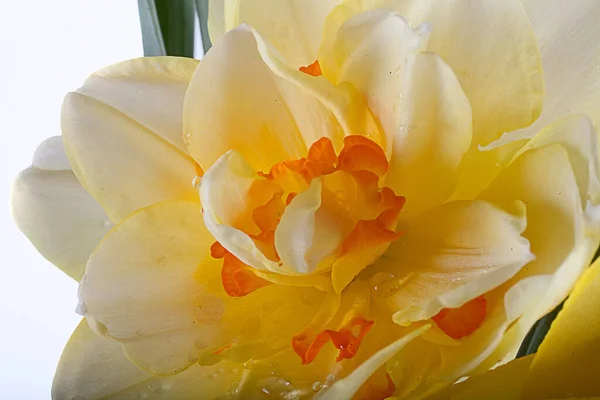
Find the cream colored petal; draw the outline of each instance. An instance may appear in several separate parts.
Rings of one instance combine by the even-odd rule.
[[[210,397],[215,398],[229,391],[241,377],[243,369],[241,365],[225,361],[209,367],[196,365],[181,373],[170,377],[161,377],[153,376],[141,370],[129,361],[123,352],[122,346],[118,342],[96,335],[88,326],[84,319],[80,324],[67,344],[59,363],[52,387],[52,398],[57,400],[68,399],[86,399],[127,400],[139,398],[151,400],[169,398],[187,400]]]
[[[235,227],[240,219],[246,214],[251,215],[251,209],[249,209],[249,192],[253,184],[260,179],[253,169],[248,165],[240,154],[231,150],[218,159],[203,177],[200,189],[200,195],[204,211],[204,223],[213,236],[230,252],[246,264],[260,270],[270,270],[274,272],[282,272],[278,263],[268,259],[259,249],[247,233]]]
[[[414,330],[403,337],[398,339],[386,347],[380,350],[345,377],[337,381],[330,387],[319,394],[315,399],[323,400],[346,399],[350,399],[376,370],[382,366],[405,346],[413,340],[421,335],[430,328],[429,324]]]
[[[213,44],[227,32],[237,26],[237,13],[239,0],[209,0],[208,27],[210,38]]]
[[[98,332],[123,342],[126,353],[133,353],[139,357],[129,357],[139,366],[153,373],[170,374],[180,372],[192,363],[198,352],[194,347],[194,341],[210,334],[207,329],[196,331],[193,308],[196,301],[205,291],[202,284],[194,276],[199,266],[208,255],[210,246],[214,240],[203,225],[199,205],[185,202],[166,202],[143,209],[133,214],[112,230],[100,244],[90,258],[80,289],[80,309]],[[220,299],[204,296],[200,300],[213,310],[215,318],[219,318],[224,306]],[[145,354],[138,351],[139,347],[146,349]]]
[[[531,244],[531,250],[536,257],[515,279],[520,279],[526,276],[545,274],[556,274],[552,290],[549,289],[545,300],[539,303],[538,318],[551,310],[563,300],[587,264],[580,259],[576,262],[563,264],[585,239],[585,224],[576,177],[574,176],[567,150],[559,144],[549,144],[525,152],[513,161],[482,195],[482,198],[494,203],[503,208],[507,208],[515,201],[523,201],[527,206],[527,228],[523,234]],[[562,264],[565,268],[558,269]]]
[[[225,293],[221,281],[221,261],[211,258],[209,249],[214,240],[204,226],[199,204],[184,202],[165,202],[138,211],[114,228],[98,247],[88,262],[85,276],[81,284],[81,310],[96,331],[120,342],[129,359],[140,367],[155,374],[170,375],[180,372],[196,362],[212,365],[211,358],[217,357],[214,352],[234,344],[227,352],[246,354],[246,359],[263,357],[270,352],[290,346],[292,335],[303,328],[318,308],[324,294],[316,289],[273,285],[261,288],[241,298],[231,298]],[[251,349],[243,349],[251,345],[264,350],[256,356]],[[292,320],[288,319],[291,314],[297,316]]]
[[[70,169],[60,137],[53,137],[42,143],[35,152],[33,166],[21,172],[13,184],[11,192],[11,210],[16,224],[31,241],[41,254],[75,280],[79,280],[83,274],[86,262],[93,250],[112,225],[106,214],[95,200],[86,192]]]
[[[149,374],[139,369],[126,358],[121,345],[109,339],[97,335],[90,329],[84,318],[72,335],[63,352],[57,368],[52,387],[52,398],[57,400],[78,398],[93,399],[98,399],[116,395],[122,390],[150,378]]]
[[[402,87],[405,83],[404,69],[407,62],[407,56],[425,48],[427,44],[428,34],[427,29],[412,30],[408,24],[399,14],[387,9],[378,9],[357,15],[344,23],[335,34],[335,39],[331,48],[321,52],[319,59],[323,73],[332,83],[351,82],[365,98],[369,107],[378,119],[385,133],[385,142],[383,147],[387,154],[391,153],[392,143],[401,123],[401,109],[403,101]]]
[[[328,51],[336,39],[336,32],[344,21],[359,13],[377,8],[387,8],[398,12],[414,27],[426,21],[432,27],[427,49],[441,56],[455,73],[473,108],[474,145],[487,144],[502,134],[528,125],[538,117],[542,106],[543,80],[541,62],[534,36],[529,24],[528,17],[518,0],[500,1],[488,0],[473,2],[458,0],[439,2],[435,0],[346,0],[342,6],[338,6],[328,17],[325,24],[324,39],[322,50]]]
[[[77,92],[102,102],[128,116],[143,126],[161,137],[184,152],[186,151],[182,135],[183,129],[182,125],[183,102],[186,90],[193,74],[198,64],[198,60],[189,58],[169,57],[146,57],[126,61],[106,67],[97,71],[88,78]]]
[[[329,137],[339,152],[344,134],[363,134],[378,140],[379,133],[368,110],[360,97],[350,85],[334,86],[322,77],[313,77],[287,65],[278,55],[276,51],[248,26],[242,26],[230,32],[212,48],[197,69],[186,97],[184,109],[184,130],[189,151],[206,171],[225,151],[234,150],[239,151],[254,169],[266,172],[276,162],[304,157],[309,146],[320,137]]]
[[[586,396],[592,396],[600,393],[600,384],[597,378],[597,372],[600,367],[600,262],[595,262],[590,269],[586,271],[568,299],[541,345],[532,364],[530,373],[525,383],[523,399],[535,399],[551,397]]]
[[[211,1],[209,12],[209,25],[211,37],[213,43],[229,30],[234,28],[243,23],[253,26],[265,39],[272,43],[288,62],[296,68],[310,64],[317,59],[317,52],[321,41],[323,25],[326,17],[329,13],[342,0],[295,0],[283,2],[276,0],[238,0],[236,1]]]
[[[71,171],[71,168],[64,148],[63,139],[61,136],[53,136],[43,141],[36,149],[33,156],[32,165],[38,169],[56,171],[67,170]]]
[[[515,204],[516,215],[503,211],[489,203],[480,201],[448,203],[417,218],[406,229],[400,228],[405,234],[393,244],[375,267],[376,274],[372,279],[377,296],[392,310],[396,312],[393,320],[402,325],[429,318],[444,308],[455,308],[480,295],[500,285],[514,275],[533,258],[528,241],[521,236],[526,226],[523,205]]]
[[[277,251],[283,263],[283,267],[291,269],[296,273],[307,274],[316,271],[320,262],[335,251],[346,237],[340,221],[336,220],[336,216],[332,214],[322,207],[322,180],[318,178],[312,180],[310,187],[305,191],[297,195],[285,209],[275,233],[275,244]]]
[[[472,132],[472,118],[471,107],[452,70],[437,56],[431,53],[420,53],[409,57],[404,72],[404,85],[396,95],[401,95],[398,129],[394,130],[393,147],[389,171],[386,177],[386,183],[398,194],[406,197],[407,202],[402,211],[402,218],[407,218],[440,204],[449,197],[454,190],[458,179],[458,168],[463,156],[470,147]]]
[[[521,0],[530,19],[541,53],[546,85],[546,95],[542,114],[533,126],[526,130],[530,138],[542,127],[563,114],[575,112],[588,114],[595,126],[600,126],[600,81],[597,67],[600,63],[600,45],[597,39],[600,34],[600,27],[597,22],[600,17],[600,4],[592,0],[578,0],[569,2],[569,7],[565,7],[560,0]]]
[[[568,116],[542,130],[523,150],[482,196],[502,207],[518,199],[527,204],[528,228],[523,234],[531,243],[532,251],[537,258],[512,279],[516,281],[528,276],[537,276],[546,278],[546,289],[529,300],[536,306],[529,310],[509,329],[495,352],[485,364],[490,366],[501,360],[505,361],[516,354],[519,344],[535,321],[558,305],[567,295],[591,259],[598,246],[598,230],[594,215],[589,211],[594,208],[596,166],[596,137],[585,118],[580,116]],[[588,210],[585,214],[582,208],[583,204]],[[581,194],[585,194],[586,201],[580,198]]]
[[[197,195],[191,182],[198,173],[196,165],[188,155],[161,136],[156,134],[118,110],[101,101],[79,93],[69,93],[65,98],[62,111],[62,128],[65,145],[73,171],[87,191],[100,203],[112,220],[119,221],[132,212],[138,209],[160,201],[172,199],[187,200],[197,200]]]

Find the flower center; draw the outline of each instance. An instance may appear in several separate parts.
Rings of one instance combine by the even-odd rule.
[[[226,236],[216,234],[217,241],[211,248],[211,256],[223,259],[222,280],[226,292],[232,296],[243,296],[259,288],[277,281],[275,274],[287,275],[291,280],[304,275],[317,275],[330,281],[333,289],[339,293],[364,268],[375,261],[400,234],[395,231],[399,214],[405,200],[387,187],[378,185],[388,169],[388,161],[380,146],[364,136],[349,136],[344,139],[343,147],[337,156],[330,138],[322,138],[313,143],[305,157],[280,162],[272,166],[268,172],[255,172],[249,175],[250,182],[242,200],[242,211],[229,221],[230,226],[250,238],[254,247],[260,254],[263,264],[257,263]]]

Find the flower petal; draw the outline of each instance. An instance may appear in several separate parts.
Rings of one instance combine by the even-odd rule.
[[[141,370],[129,361],[123,352],[122,346],[118,342],[99,336],[89,328],[87,322],[83,320],[72,335],[61,357],[54,380],[52,390],[52,398],[57,399],[105,399],[110,400],[139,398],[150,399],[173,398],[190,400],[205,396],[216,397],[228,392],[240,378],[243,370],[240,365],[225,361],[209,367],[195,365],[182,373],[169,377],[160,377],[152,376]]]
[[[470,147],[472,132],[472,118],[471,107],[454,74],[447,64],[439,57],[430,53],[419,53],[410,57],[406,66],[401,109],[400,127],[394,135],[393,147],[389,171],[386,177],[386,184],[399,194],[407,198],[407,204],[403,209],[402,218],[419,213],[440,204],[449,197],[454,190],[458,179],[458,168],[463,156]]]
[[[530,19],[540,50],[546,84],[546,94],[542,115],[527,131],[530,137],[555,118],[564,114],[574,112],[587,114],[596,126],[600,126],[600,84],[597,67],[600,62],[600,45],[597,40],[600,30],[597,22],[600,17],[600,4],[594,1],[580,0],[570,2],[569,7],[564,8],[560,0],[521,0]]]
[[[282,271],[278,263],[268,259],[260,250],[247,232],[242,230],[242,224],[248,232],[249,222],[241,220],[245,213],[250,215],[250,203],[253,199],[250,193],[254,184],[265,179],[259,177],[239,153],[230,150],[217,160],[203,177],[200,189],[200,195],[204,211],[204,223],[213,236],[231,253],[244,263],[257,269],[278,272]]]
[[[190,182],[199,172],[197,166],[182,147],[181,140],[177,138],[181,128],[181,105],[189,76],[195,64],[186,61],[160,58],[155,64],[151,61],[131,61],[115,65],[92,76],[78,92],[68,94],[63,104],[62,115],[62,127],[67,153],[74,172],[83,185],[99,202],[114,221],[119,221],[135,210],[162,200],[173,199],[192,200],[198,198]]]
[[[600,384],[597,378],[597,372],[600,367],[600,285],[600,261],[596,261],[592,266],[583,276],[566,302],[539,349],[532,364],[530,373],[525,384],[523,399],[533,399],[550,397],[587,396],[593,396],[600,393]]]
[[[243,23],[251,25],[264,37],[275,46],[288,62],[297,68],[311,63],[317,59],[317,52],[321,41],[323,25],[326,17],[329,13],[342,0],[295,0],[284,2],[276,0],[257,0],[217,1],[211,1],[209,12],[209,26],[211,39],[214,43],[228,31]]]
[[[181,150],[187,153],[182,136],[182,123],[183,101],[188,85],[199,62],[195,59],[179,57],[145,57],[126,61],[100,69],[87,78],[83,85],[77,92],[93,98],[106,104],[128,116]]]
[[[549,144],[526,151],[512,162],[482,195],[483,198],[505,209],[515,201],[523,201],[527,206],[527,228],[523,234],[531,244],[531,250],[537,258],[516,276],[515,281],[526,276],[545,274],[555,275],[553,288],[548,290],[545,300],[539,303],[540,308],[536,319],[550,311],[564,299],[587,264],[581,260],[559,268],[571,254],[585,239],[585,224],[577,182],[573,172],[567,150],[559,144]]]
[[[428,36],[427,30],[413,30],[398,13],[385,9],[378,9],[361,14],[345,22],[335,33],[335,40],[331,45],[321,49],[319,60],[324,75],[335,84],[350,82],[361,92],[366,99],[369,107],[378,119],[386,135],[384,149],[389,156],[391,152],[392,142],[399,125],[399,111],[402,101],[402,74],[408,55],[426,47]]]
[[[139,369],[126,358],[120,344],[109,339],[97,335],[89,327],[84,318],[75,330],[65,348],[59,362],[52,387],[52,399],[68,399],[81,397],[86,398],[102,398],[113,395],[128,387],[150,378],[149,374]]]
[[[70,169],[62,143],[61,137],[53,137],[42,143],[35,152],[33,166],[21,172],[14,182],[11,193],[11,210],[17,226],[24,232],[41,254],[67,274],[77,281],[81,278],[88,258],[98,243],[111,227],[112,223],[100,206],[84,189]]]
[[[530,302],[535,305],[510,327],[495,353],[490,356],[490,366],[498,361],[515,355],[519,344],[535,321],[558,305],[567,295],[591,259],[598,246],[598,222],[594,210],[596,206],[597,192],[595,180],[598,175],[595,151],[597,140],[596,134],[585,117],[575,115],[561,118],[541,131],[520,153],[481,196],[503,207],[518,199],[527,204],[528,228],[523,234],[531,243],[531,247],[536,259],[514,277],[515,282],[531,275],[546,278],[546,289],[531,297]]]
[[[353,396],[374,372],[383,365],[405,346],[413,340],[423,334],[431,326],[427,325],[413,331],[398,339],[386,347],[380,350],[345,377],[337,381],[329,388],[317,397],[320,400],[349,399]]]
[[[472,2],[452,0],[441,3],[435,0],[350,0],[335,9],[326,19],[323,49],[331,48],[329,41],[336,41],[336,33],[343,22],[360,13],[374,8],[385,8],[398,11],[413,27],[425,22],[432,26],[427,49],[441,56],[455,73],[473,108],[474,145],[487,144],[502,134],[528,125],[536,119],[542,108],[543,80],[541,62],[534,36],[529,25],[528,17],[519,1],[513,0],[499,2],[491,0]]]
[[[186,97],[184,109],[184,124],[185,136],[189,151],[206,171],[224,152],[232,149],[240,152],[255,170],[266,171],[278,162],[303,157],[312,143],[324,136],[331,139],[335,148],[340,151],[344,134],[361,134],[379,139],[379,132],[360,96],[350,85],[334,86],[322,77],[314,77],[292,68],[279,58],[273,48],[262,39],[258,33],[248,26],[241,26],[225,35],[207,55],[197,69]]]
[[[183,202],[164,202],[138,211],[119,224],[100,244],[90,259],[81,286],[81,308],[95,331],[121,342],[129,359],[140,367],[154,374],[171,375],[180,372],[196,362],[210,364],[212,359],[226,357],[228,352],[243,353],[243,346],[260,345],[271,352],[289,346],[293,334],[303,328],[319,306],[324,294],[317,289],[272,285],[260,289],[241,298],[231,298],[225,292],[221,283],[221,261],[210,257],[210,247],[214,240],[204,226],[199,204]],[[260,358],[247,349],[247,358]],[[295,315],[294,320],[289,320],[289,315]]]
[[[523,207],[516,207],[517,215],[510,214],[486,202],[478,201],[458,201],[445,204],[415,219],[403,230],[405,234],[390,247],[382,259],[375,266],[376,275],[372,278],[376,295],[395,313],[394,320],[401,325],[433,317],[443,308],[456,308],[498,286],[514,275],[533,258],[528,241],[521,236],[526,226]]]

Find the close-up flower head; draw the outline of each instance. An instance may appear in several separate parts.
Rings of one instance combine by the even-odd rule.
[[[600,243],[600,168],[597,127],[600,122],[600,0],[210,0],[202,32],[212,45],[201,60],[172,56],[136,58],[99,69],[63,100],[60,135],[38,146],[31,166],[20,173],[12,186],[11,205],[15,222],[42,255],[79,283],[77,311],[83,318],[60,356],[51,395],[56,400],[131,399],[358,399],[548,399],[600,397],[600,262],[590,267]],[[537,321],[552,312],[541,337]],[[526,351],[531,340],[538,340],[534,350]]]

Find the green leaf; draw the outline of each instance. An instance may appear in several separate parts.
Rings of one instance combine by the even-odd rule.
[[[208,27],[208,19],[209,5],[208,7],[209,0],[196,0],[196,8],[198,15],[199,22],[202,41],[204,52],[205,55],[212,46],[209,34]]]
[[[157,11],[153,0],[138,0],[138,9],[141,27],[144,53],[145,56],[163,56],[167,54],[164,44]]]
[[[552,311],[537,321],[522,342],[517,354],[517,358],[523,357],[537,352],[538,349],[549,330],[552,323],[562,308],[564,303],[564,301]]]
[[[138,0],[138,4],[145,56],[159,56],[163,55],[188,57],[193,58],[194,44],[194,21],[195,17],[193,0]]]

